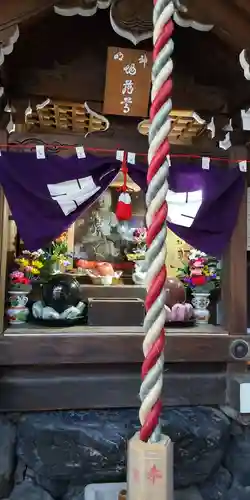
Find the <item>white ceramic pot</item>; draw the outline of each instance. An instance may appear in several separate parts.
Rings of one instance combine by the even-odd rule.
[[[192,300],[192,304],[194,307],[194,315],[196,319],[197,324],[207,324],[210,316],[210,314],[207,308],[210,302],[209,295],[210,297],[210,293],[204,292],[199,292],[193,291],[195,292],[192,292],[193,299]]]
[[[8,308],[6,312],[7,317],[10,325],[18,325],[26,323],[29,312],[28,308],[26,307],[16,307],[12,308]]]
[[[15,324],[22,324],[26,322],[28,317],[29,311],[26,305],[28,301],[28,297],[29,291],[21,291],[16,290],[16,291],[8,291],[9,299],[8,297],[9,306],[6,312],[10,324],[14,325]]]

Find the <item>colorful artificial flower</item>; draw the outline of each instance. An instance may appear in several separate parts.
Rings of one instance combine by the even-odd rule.
[[[217,271],[217,261],[213,258],[210,257],[205,254],[194,249],[190,253],[188,257],[188,262],[186,263],[183,262],[183,268],[179,268],[177,273],[177,277],[183,282],[185,286],[189,287],[192,289],[196,289],[198,288],[200,292],[210,292],[214,288],[219,286],[220,278]],[[210,268],[212,262],[213,264],[212,268]]]
[[[62,243],[66,241],[67,239],[67,232],[62,232],[64,233],[60,233],[62,234],[54,240],[57,243]]]
[[[10,273],[10,278],[14,280],[15,279],[22,279],[24,277],[24,273],[20,271],[12,271],[14,272]]]
[[[191,283],[191,285],[196,286],[200,286],[205,285],[207,281],[208,281],[206,276],[204,275],[201,275],[197,276],[193,276],[190,281]]]

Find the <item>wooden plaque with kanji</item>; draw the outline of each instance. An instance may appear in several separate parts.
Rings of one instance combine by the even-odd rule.
[[[148,116],[149,98],[151,83],[152,55],[151,52],[141,50],[129,49],[124,49],[117,47],[109,47],[106,72],[106,80],[103,113],[116,115],[146,117]]]

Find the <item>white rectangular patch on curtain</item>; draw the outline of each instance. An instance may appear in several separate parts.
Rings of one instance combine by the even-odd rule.
[[[47,186],[51,196],[53,200],[58,203],[65,216],[66,216],[75,211],[80,205],[84,203],[100,190],[100,186],[96,186],[92,176],[88,176],[88,177],[70,180],[68,181],[55,184],[48,184]]]
[[[201,190],[191,192],[187,192],[177,193],[169,190],[167,194],[166,200],[168,204],[168,221],[174,224],[185,227],[191,227],[194,221],[200,207],[202,203],[203,195]]]

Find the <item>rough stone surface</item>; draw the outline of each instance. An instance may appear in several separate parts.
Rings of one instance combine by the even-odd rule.
[[[120,410],[118,411],[60,412],[48,413],[26,414],[21,417],[18,427],[19,440],[18,445],[18,455],[35,473],[40,485],[44,480],[49,481],[69,482],[72,486],[92,482],[105,482],[114,481],[119,482],[124,480],[126,459],[125,453],[127,440],[138,429],[137,410]],[[229,439],[230,429],[229,419],[220,411],[210,408],[175,408],[165,410],[163,417],[163,429],[175,443],[175,486],[183,488],[206,480],[214,469],[219,466]]]
[[[7,419],[1,417],[0,422],[0,498],[7,497],[11,489],[12,483],[15,458],[16,429]]]
[[[174,500],[203,500],[199,491],[196,487],[188,487],[190,488],[179,490],[175,490],[174,495]],[[74,488],[70,488],[68,492],[63,498],[63,500],[84,500],[84,491],[81,487],[78,487]],[[98,494],[98,499],[100,500],[100,498]]]
[[[221,405],[220,410],[224,413],[231,419],[239,423],[240,425],[245,426],[249,426],[250,424],[250,415],[248,414],[240,414],[239,412],[232,408],[228,406],[222,406]]]
[[[174,495],[174,500],[203,500],[198,489],[195,487],[188,487],[190,488],[179,490],[175,490]]]
[[[20,484],[15,486],[9,498],[9,500],[53,500],[51,496],[47,492],[31,482],[32,481],[24,481],[24,482]]]
[[[105,482],[123,482],[126,478],[126,442],[138,429],[138,410],[122,410],[100,411],[62,411],[8,415],[0,418],[0,499],[11,500],[84,500],[84,488],[88,483]],[[246,421],[241,422],[220,410],[206,407],[166,408],[163,414],[163,432],[169,435],[175,444],[175,500],[250,500],[250,476],[249,472],[250,454],[250,427]]]
[[[226,496],[224,500],[249,500],[250,498],[250,487],[244,487],[241,485],[236,481],[235,481]]]
[[[232,477],[229,471],[222,467],[217,471],[213,474],[201,485],[199,489],[202,496],[203,500],[219,500],[227,498],[227,494],[231,487],[232,483]]]
[[[84,488],[78,486],[76,487],[70,487],[67,492],[63,498],[63,500],[84,500]]]
[[[236,423],[233,423],[231,430],[231,437],[230,442],[225,458],[225,465],[235,479],[241,485],[246,487],[250,487],[250,427],[243,427]]]

